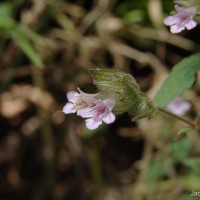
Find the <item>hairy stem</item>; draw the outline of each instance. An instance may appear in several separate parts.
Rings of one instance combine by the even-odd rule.
[[[165,109],[159,107],[158,110],[163,113],[167,115],[171,116],[183,122],[188,124],[189,125],[193,128],[196,129],[198,125],[197,124],[196,122],[190,120],[177,115]]]

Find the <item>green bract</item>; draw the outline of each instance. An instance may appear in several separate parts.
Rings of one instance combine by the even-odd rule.
[[[120,114],[126,112],[128,112],[130,116],[133,121],[139,119],[146,117],[150,118],[154,115],[157,110],[157,109],[153,104],[153,103],[149,101],[147,95],[140,91],[139,87],[136,82],[134,78],[130,75],[120,71],[119,70],[109,69],[104,70],[100,69],[92,69],[88,71],[92,76],[94,79],[94,83],[97,87],[99,91],[99,93],[98,97],[102,99],[109,98],[115,99],[116,100],[116,104],[113,110],[114,115],[115,114]]]

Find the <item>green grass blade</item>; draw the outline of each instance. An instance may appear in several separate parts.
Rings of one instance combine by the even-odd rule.
[[[35,32],[33,31],[29,28],[25,26],[21,25],[18,28],[19,32],[28,38],[32,41],[38,44],[45,46],[52,46],[52,45],[51,41],[41,36]]]
[[[11,33],[11,35],[13,38],[15,40],[22,50],[26,55],[32,62],[35,66],[40,68],[44,67],[43,63],[40,57],[34,48],[31,43],[27,38],[28,37],[26,37],[18,31],[13,32],[15,33]]]

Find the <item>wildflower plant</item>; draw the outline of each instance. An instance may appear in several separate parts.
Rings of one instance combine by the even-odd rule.
[[[194,121],[182,117],[185,113],[185,112],[190,110],[191,106],[189,102],[184,101],[180,95],[188,88],[191,87],[195,80],[194,76],[200,69],[200,52],[184,59],[173,67],[173,69],[165,81],[153,100],[150,100],[146,94],[141,91],[135,79],[131,75],[115,69],[90,69],[89,71],[99,92],[95,94],[87,94],[78,89],[79,92],[72,91],[68,92],[67,97],[69,102],[64,106],[63,111],[66,114],[77,112],[78,115],[85,119],[87,128],[92,130],[97,128],[104,122],[108,124],[113,123],[115,120],[117,115],[127,112],[129,115],[132,121],[138,120],[144,118],[152,118],[156,113],[161,112],[174,117],[190,125],[191,127],[195,128],[199,127],[198,120]],[[178,33],[186,29],[190,30],[196,27],[199,21],[198,17],[200,12],[200,2],[196,0],[175,0],[175,14],[169,16],[164,19],[164,24],[171,26],[170,33]]]
[[[115,121],[115,114],[121,114],[127,111],[133,121],[139,119],[146,117],[151,117],[155,114],[157,110],[153,103],[149,101],[147,95],[141,92],[134,78],[130,75],[122,72],[118,70],[106,70],[94,69],[89,71],[94,79],[94,83],[97,87],[99,89],[99,93],[93,94],[87,94],[78,89],[79,93],[74,91],[67,92],[67,97],[69,102],[64,106],[63,111],[66,114],[78,112],[76,114],[86,119],[86,124],[87,128],[92,130],[97,128],[103,122],[109,124]]]

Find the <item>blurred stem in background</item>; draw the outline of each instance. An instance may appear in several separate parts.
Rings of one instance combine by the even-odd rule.
[[[101,200],[101,194],[103,187],[103,178],[102,169],[101,158],[100,158],[98,146],[97,147],[93,146],[94,147],[88,148],[86,150],[86,155],[89,163],[90,171],[91,169],[91,174],[93,178],[94,183],[95,183],[93,195],[93,200]]]
[[[33,199],[36,200],[43,200],[48,198],[53,200],[57,200],[56,196],[55,195],[55,189],[57,174],[57,164],[58,156],[56,153],[56,143],[53,134],[52,124],[50,122],[50,116],[46,110],[41,106],[37,105],[38,116],[41,123],[41,128],[42,148],[43,161],[44,173],[41,184],[41,187],[38,187],[39,191]],[[43,79],[42,72],[40,69],[34,68],[32,73],[34,85],[38,88],[38,92],[42,93],[44,89],[44,84]]]
[[[183,117],[177,115],[167,110],[162,108],[158,108],[160,112],[173,117],[173,118],[177,118],[176,119],[181,121],[187,124],[193,128],[196,129],[198,128],[198,124],[194,121],[192,121]]]

